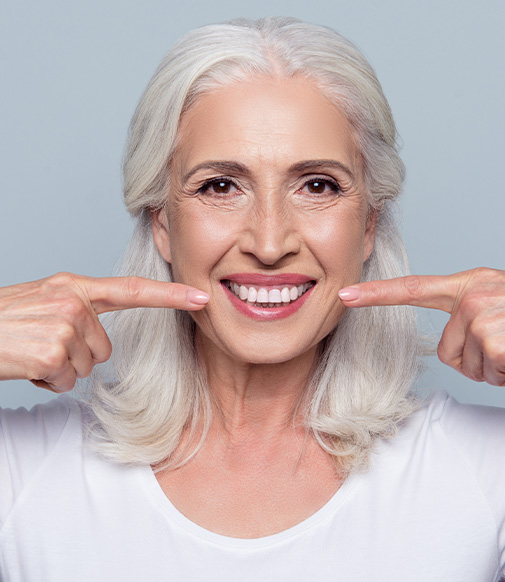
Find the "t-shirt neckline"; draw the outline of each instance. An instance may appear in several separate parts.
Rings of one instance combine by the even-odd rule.
[[[140,468],[140,478],[148,496],[169,519],[173,523],[193,535],[218,545],[246,549],[251,549],[269,546],[295,537],[307,531],[339,511],[351,494],[362,474],[355,472],[350,474],[331,498],[318,510],[306,519],[287,529],[274,534],[257,538],[235,538],[213,532],[192,521],[177,509],[166,495],[160,486],[150,466],[145,465]]]

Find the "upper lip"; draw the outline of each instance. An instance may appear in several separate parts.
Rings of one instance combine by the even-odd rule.
[[[300,285],[311,281],[315,281],[315,279],[303,274],[293,273],[283,273],[274,275],[270,275],[254,273],[234,273],[223,277],[222,281],[228,280],[240,285],[270,286],[279,285]]]

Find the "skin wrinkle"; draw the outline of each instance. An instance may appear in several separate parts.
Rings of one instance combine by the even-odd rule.
[[[276,423],[265,405],[263,411],[245,412],[248,406],[261,406],[262,399],[249,396],[262,393],[272,375],[270,366],[275,365],[276,372],[287,363],[287,384],[294,395],[275,410],[282,409],[280,426],[285,426],[305,389],[307,375],[315,361],[318,344],[331,329],[343,311],[334,288],[323,309],[315,299],[313,308],[320,313],[318,326],[312,325],[310,342],[304,341],[301,323],[278,322],[279,333],[262,332],[258,323],[247,322],[235,341],[251,336],[249,355],[236,356],[236,349],[223,335],[223,312],[236,334],[235,310],[224,304],[219,313],[213,306],[222,294],[218,281],[231,272],[301,272],[327,286],[324,261],[318,260],[320,240],[330,241],[338,228],[344,233],[352,225],[352,237],[356,237],[342,271],[348,271],[352,282],[359,279],[364,254],[363,239],[368,222],[362,173],[349,123],[323,95],[299,79],[286,81],[285,85],[265,80],[266,90],[259,81],[251,82],[263,90],[248,92],[247,113],[255,122],[242,121],[240,105],[233,111],[237,90],[243,97],[245,88],[229,87],[204,95],[186,113],[181,122],[179,145],[171,161],[172,190],[167,205],[165,223],[166,235],[161,247],[163,256],[171,262],[176,280],[194,285],[212,295],[209,305],[203,312],[194,315],[211,386],[217,386],[216,393],[229,414],[242,420],[228,420],[231,426],[240,426],[249,418],[263,418],[264,427]],[[310,171],[321,178],[327,175],[342,185],[344,192],[338,195],[311,197],[306,194],[291,194],[294,184],[301,187]],[[300,122],[300,107],[308,106],[303,97],[295,103],[278,96],[293,83],[317,102],[312,104],[317,125],[309,139],[316,147],[304,143],[311,129],[304,119]],[[228,197],[195,194],[193,189],[209,179],[222,176],[221,171],[238,183],[240,194]],[[323,137],[323,143],[337,143],[337,150],[319,145],[329,121],[338,118],[337,137]],[[303,233],[316,214],[323,217],[314,224],[316,252],[311,248],[313,244]],[[205,258],[194,240],[204,240],[220,250]],[[211,280],[196,280],[194,273],[211,272]],[[297,348],[286,346],[285,355],[279,354],[279,346],[287,343],[304,345]],[[193,257],[191,273],[179,257]],[[269,362],[259,363],[269,351],[277,353]],[[225,380],[215,371],[229,368]],[[224,120],[220,118],[224,109],[233,113]],[[180,247],[182,239],[189,242],[191,248]],[[196,230],[191,236],[184,234],[188,227]],[[328,213],[334,213],[336,220],[324,218]],[[294,364],[299,361],[301,373]],[[272,393],[281,394],[277,387]],[[348,283],[345,277],[340,286]]]
[[[362,166],[351,126],[343,114],[308,82],[301,79],[255,79],[247,83],[228,86],[198,98],[182,118],[177,150],[171,161],[171,186],[165,210],[152,213],[153,235],[162,256],[170,263],[175,281],[191,285],[211,295],[205,310],[190,313],[196,324],[195,340],[199,358],[206,371],[213,413],[211,426],[198,454],[179,469],[157,472],[156,477],[173,504],[190,519],[214,532],[241,537],[255,537],[281,531],[309,517],[330,499],[342,482],[335,459],[324,450],[304,422],[310,396],[308,386],[319,357],[322,344],[346,310],[337,295],[340,288],[360,281],[363,264],[373,249],[375,222],[368,215]],[[302,306],[287,317],[268,321],[250,318],[236,308],[222,282],[237,273],[272,275],[294,273],[315,282]],[[214,178],[229,179],[237,185],[218,192],[202,185]],[[341,185],[342,193],[329,185],[312,189],[308,183],[313,179]],[[209,168],[208,163],[227,163]]]
[[[181,182],[183,190],[186,186],[188,181],[201,170],[211,170],[215,171],[219,174],[226,174],[230,173],[242,175],[250,177],[251,173],[246,166],[237,162],[213,160],[210,160],[199,164],[184,175]],[[335,160],[307,160],[292,165],[287,171],[288,174],[298,174],[304,171],[313,170],[317,170],[322,171],[327,168],[335,168],[346,173],[353,182],[355,177],[349,168],[344,164]]]
[[[286,115],[290,122],[300,113],[290,104],[287,108],[285,102],[275,101],[276,107],[264,109],[269,112],[265,128],[258,123],[252,128],[247,127],[248,134],[242,139],[219,132],[211,125],[208,143],[213,145],[210,151],[229,151],[229,142],[239,143],[237,148],[232,148],[235,157],[254,160],[254,167],[236,159],[227,160],[222,155],[212,168],[203,168],[209,164],[208,158],[194,165],[190,144],[206,142],[205,127],[196,122],[199,113],[210,119],[207,103],[212,101],[217,93],[212,93],[201,98],[181,122],[181,133],[184,137],[172,161],[173,193],[173,197],[167,205],[168,226],[170,231],[177,230],[177,223],[191,223],[191,209],[185,189],[185,180],[204,170],[226,170],[227,174],[235,172],[239,174],[232,177],[237,181],[247,176],[249,182],[243,195],[225,201],[204,196],[198,198],[200,207],[205,207],[199,214],[199,221],[203,226],[202,236],[214,238],[223,229],[212,225],[222,212],[235,214],[234,220],[240,225],[249,207],[253,207],[247,221],[254,226],[244,233],[236,232],[234,226],[227,226],[226,236],[231,242],[230,254],[239,247],[241,252],[249,257],[254,267],[245,270],[269,269],[284,270],[291,257],[298,256],[304,246],[298,233],[304,220],[303,214],[320,213],[340,205],[340,195],[321,201],[307,202],[302,196],[295,205],[289,197],[279,197],[279,188],[286,188],[286,180],[297,171],[301,173],[314,168],[320,174],[329,167],[332,171],[331,177],[342,183],[342,174],[353,183],[352,191],[343,193],[348,203],[356,198],[356,212],[365,229],[366,216],[364,198],[360,193],[354,178],[356,171],[352,169],[358,158],[351,137],[352,131],[348,125],[345,129],[350,162],[335,160],[334,156],[291,161],[283,172],[285,178],[280,178],[279,170],[284,164],[284,160],[293,155],[291,151],[290,133],[284,127],[276,127],[276,118],[285,119]],[[236,384],[231,392],[245,400],[247,391],[255,384],[251,377],[263,377],[258,367],[235,362],[233,366],[234,372],[228,376]],[[206,320],[204,327],[209,327],[213,337],[222,334],[214,324],[215,320],[205,312],[196,317],[200,320]],[[305,352],[305,368],[310,369],[314,361],[317,341]],[[166,258],[175,261],[175,273],[177,278],[177,253],[174,257],[174,246],[169,243],[170,248],[166,252]],[[335,226],[332,221],[331,225],[318,224],[323,235],[330,236]],[[306,381],[290,381],[297,394],[302,392]],[[217,255],[210,269],[218,268],[222,257]],[[243,408],[234,406],[235,414],[243,415]],[[223,92],[225,97],[234,91],[227,87]],[[216,349],[212,342],[207,348],[211,353]],[[213,295],[213,290],[194,283]],[[256,256],[257,248],[261,248],[261,258]],[[276,136],[273,141],[268,137],[272,132]],[[241,201],[242,196],[249,200],[250,204]],[[290,415],[292,406],[288,405],[286,412]],[[322,100],[327,101],[323,96],[312,90]],[[206,180],[215,174],[202,175]],[[261,174],[255,173],[255,168],[261,168]],[[336,108],[327,102],[333,113]],[[259,104],[264,101],[265,97],[260,97]],[[223,355],[215,353],[218,360]],[[190,255],[181,252],[181,257]],[[264,375],[269,376],[268,367]],[[213,374],[210,366],[209,377]],[[209,359],[208,352],[204,358]]]
[[[221,416],[224,430],[229,434],[231,438],[242,429],[249,430],[251,426],[257,426],[262,435],[269,434],[277,435],[294,426],[301,426],[303,412],[299,410],[305,395],[305,389],[301,390],[299,394],[292,391],[292,387],[289,383],[293,372],[291,365],[299,366],[300,382],[306,387],[311,374],[307,373],[304,362],[291,362],[283,366],[284,371],[277,367],[278,372],[273,379],[268,369],[265,369],[265,377],[262,383],[263,390],[251,393],[247,388],[254,379],[252,367],[247,366],[238,379],[229,375],[229,371],[216,368],[212,369],[215,384],[224,385],[234,384],[234,391],[225,393],[221,398],[214,398],[216,408]],[[269,425],[265,426],[263,414],[257,415],[259,409],[261,413],[264,408],[269,409]],[[247,403],[254,400],[261,405],[261,409],[249,408]],[[282,407],[278,406],[280,399],[286,404]],[[315,360],[310,353],[310,359]]]

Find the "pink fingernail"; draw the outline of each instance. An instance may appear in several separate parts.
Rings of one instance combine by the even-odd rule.
[[[187,299],[191,302],[197,305],[204,305],[208,303],[210,296],[206,293],[201,291],[193,290],[189,290],[187,293]]]
[[[348,287],[350,288],[345,288],[342,290],[340,290],[338,294],[341,299],[345,301],[354,301],[360,298],[360,290],[356,288]]]

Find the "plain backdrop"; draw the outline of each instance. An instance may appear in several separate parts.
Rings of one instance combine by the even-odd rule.
[[[64,270],[95,276],[109,275],[131,233],[132,225],[122,205],[120,163],[127,127],[139,96],[161,58],[174,41],[191,28],[240,16],[288,15],[335,28],[355,42],[374,65],[396,117],[408,176],[403,197],[403,229],[413,272],[420,274],[446,274],[482,265],[505,269],[505,189],[503,176],[505,156],[505,0],[425,0],[421,2],[387,0],[257,0],[246,4],[224,0],[173,1],[161,0],[20,1],[3,3],[0,27],[0,117],[1,210],[0,219],[1,286],[34,279]],[[505,389],[473,383],[431,357],[421,386],[444,388],[462,401],[505,406]],[[22,380],[1,385],[0,405],[13,407],[47,400],[54,396]],[[422,314],[424,329],[440,334],[448,318],[444,313]]]

